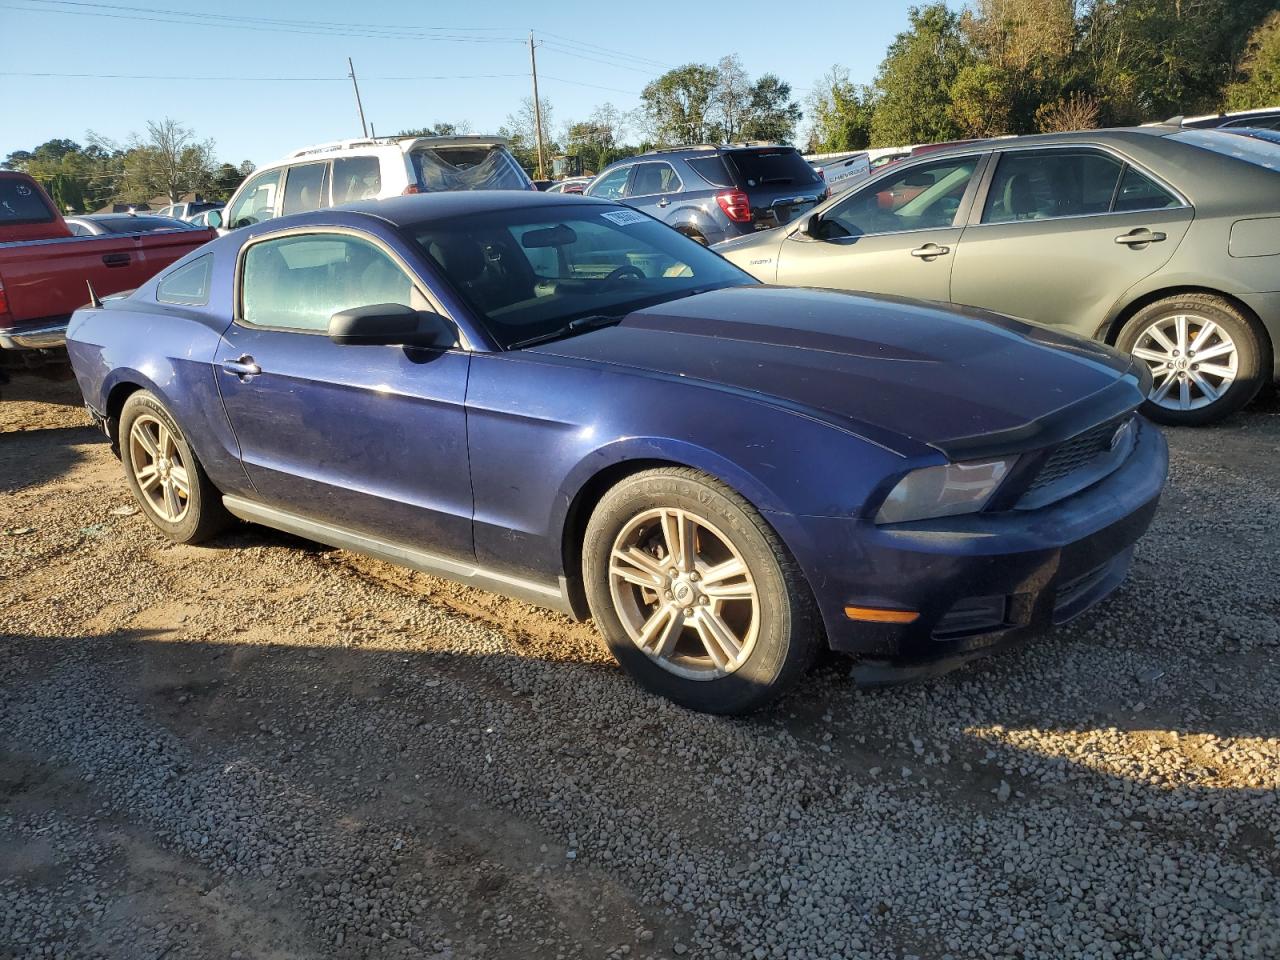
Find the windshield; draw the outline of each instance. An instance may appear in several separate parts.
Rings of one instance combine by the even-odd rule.
[[[1262,131],[1252,130],[1247,134],[1222,130],[1186,130],[1171,136],[1172,140],[1185,143],[1272,170],[1280,170],[1280,145]]]
[[[651,218],[627,208],[568,201],[564,206],[522,208],[444,220],[409,228],[411,235],[502,347],[553,333],[578,318],[620,315],[707,289],[757,282],[711,251]]]
[[[739,173],[739,186],[743,188],[762,186],[807,186],[820,182],[821,177],[800,155],[794,148],[765,149],[728,151],[724,154]]]
[[[517,190],[528,190],[528,180],[505,148],[501,146],[469,146],[461,146],[415,149],[410,153],[418,188],[423,192],[512,189]]]
[[[101,218],[96,221],[102,228],[108,232],[116,234],[128,234],[191,229],[193,225],[188,222],[166,217],[154,216],[127,216],[116,218]]]

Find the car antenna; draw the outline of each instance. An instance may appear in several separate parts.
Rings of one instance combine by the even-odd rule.
[[[90,298],[90,303],[93,308],[102,308],[103,303],[96,293],[90,280],[86,279],[86,284]]]

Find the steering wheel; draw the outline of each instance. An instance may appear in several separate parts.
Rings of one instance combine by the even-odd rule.
[[[605,285],[612,285],[617,282],[624,279],[639,280],[643,281],[647,279],[646,275],[637,267],[628,263],[615,269],[604,280]]]

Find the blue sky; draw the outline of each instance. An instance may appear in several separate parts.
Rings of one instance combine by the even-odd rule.
[[[830,0],[790,5],[773,0],[605,3],[570,0],[533,5],[515,0],[439,3],[386,0],[358,4],[345,0],[218,0],[217,5],[176,0],[0,0],[0,29],[5,55],[0,62],[1,156],[59,136],[83,141],[87,129],[121,142],[151,119],[169,116],[216,140],[219,160],[267,162],[299,146],[361,133],[345,60],[354,58],[367,117],[380,135],[440,121],[468,122],[474,132],[493,132],[530,92],[527,32],[536,31],[541,94],[554,105],[553,132],[607,100],[622,110],[634,108],[643,84],[671,66],[738,53],[751,76],[771,70],[790,82],[800,99],[832,64],[843,64],[857,82],[870,80],[890,40],[907,25],[907,0]],[[29,76],[47,73],[92,75],[76,77]],[[275,21],[245,24],[235,17]]]

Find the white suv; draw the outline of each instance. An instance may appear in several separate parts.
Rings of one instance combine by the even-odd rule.
[[[447,136],[346,140],[303,148],[255,172],[238,188],[216,224],[222,233],[278,216],[314,210],[367,199],[382,199],[407,194],[446,191],[508,189],[526,190],[537,189],[511,154],[504,138],[489,136]]]

